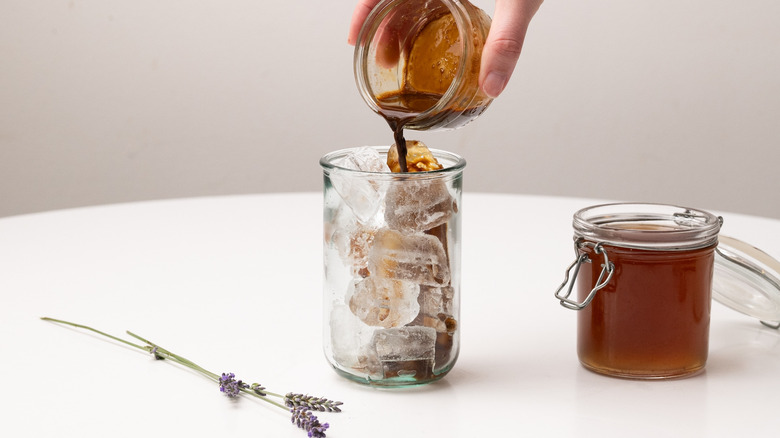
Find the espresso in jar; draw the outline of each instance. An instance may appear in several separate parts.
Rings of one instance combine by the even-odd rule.
[[[490,19],[486,13],[465,0],[385,0],[376,6],[367,19],[359,36],[355,54],[355,77],[364,100],[386,120],[393,132],[395,143],[401,153],[405,150],[404,129],[430,130],[441,129],[453,129],[464,125],[480,115],[492,100],[479,89],[478,83],[482,49],[490,26]]]

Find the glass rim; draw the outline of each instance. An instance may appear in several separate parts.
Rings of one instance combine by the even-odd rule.
[[[335,170],[341,172],[357,174],[370,175],[378,177],[383,176],[391,177],[395,179],[412,178],[416,179],[420,178],[442,176],[462,172],[466,165],[466,160],[459,155],[451,152],[438,149],[428,148],[437,160],[446,160],[455,164],[436,170],[413,172],[392,172],[389,170],[381,172],[366,171],[347,168],[336,164],[336,161],[344,157],[350,152],[360,148],[361,147],[353,147],[341,149],[327,153],[320,158],[319,163],[325,172]],[[386,154],[391,146],[362,146],[375,149],[381,154]]]

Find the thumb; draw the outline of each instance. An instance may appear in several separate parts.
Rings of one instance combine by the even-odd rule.
[[[521,52],[528,25],[541,4],[543,0],[496,0],[494,17],[482,54],[479,84],[483,92],[489,96],[495,98],[504,90],[513,72]]]

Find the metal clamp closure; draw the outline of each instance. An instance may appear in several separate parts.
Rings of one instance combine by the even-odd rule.
[[[564,280],[555,293],[555,297],[559,299],[562,306],[572,310],[581,310],[590,304],[597,292],[608,284],[614,272],[614,264],[608,259],[608,255],[603,242],[594,243],[584,241],[581,237],[574,242],[574,247],[576,259],[566,270]],[[601,272],[597,280],[595,285],[581,304],[568,298],[571,294],[582,264],[592,262],[585,251],[581,248],[588,247],[593,248],[594,253],[602,255],[604,260]],[[561,291],[568,286],[565,293],[561,295]],[[570,282],[570,274],[573,271]]]

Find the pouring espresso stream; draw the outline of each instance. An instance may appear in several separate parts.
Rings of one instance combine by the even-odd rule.
[[[383,44],[398,45],[398,51],[378,48],[376,53],[396,52],[398,59],[388,71],[397,71],[399,85],[398,89],[374,92],[370,80],[365,83],[369,86],[368,94],[373,100],[374,108],[387,122],[392,131],[399,156],[400,172],[406,172],[406,142],[403,129],[452,129],[462,126],[475,118],[486,109],[491,100],[479,90],[478,81],[482,45],[490,23],[490,18],[482,11],[464,1],[464,7],[468,8],[471,19],[465,14],[455,16],[452,8],[442,5],[433,7],[417,20],[406,16],[393,15],[377,32],[383,35],[378,39]],[[384,66],[388,60],[372,59],[377,65]]]

